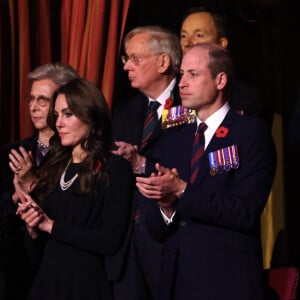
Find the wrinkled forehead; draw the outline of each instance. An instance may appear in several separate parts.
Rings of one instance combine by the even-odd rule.
[[[55,82],[50,79],[44,78],[46,79],[42,79],[33,81],[30,90],[30,94],[39,95],[45,95],[51,98],[54,92],[58,87],[58,86]]]

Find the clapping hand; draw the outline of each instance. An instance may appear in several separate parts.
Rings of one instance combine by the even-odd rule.
[[[31,151],[27,152],[22,146],[19,147],[20,153],[14,149],[12,149],[9,155],[10,160],[9,165],[10,169],[15,173],[13,182],[15,187],[15,192],[13,195],[13,201],[18,201],[21,195],[20,191],[28,192],[32,189],[33,183],[35,178],[32,172],[34,161]]]
[[[155,167],[157,171],[156,173],[152,173],[150,177],[147,178],[143,177],[136,177],[136,185],[141,193],[146,197],[152,199],[156,200],[159,206],[163,208],[173,207],[177,199],[180,194],[186,187],[187,183],[179,178],[178,171],[174,168],[172,169],[166,168],[157,163]]]
[[[135,173],[140,173],[139,170],[142,165],[145,164],[146,158],[143,156],[139,154],[137,145],[132,145],[132,144],[121,141],[117,141],[114,143],[117,148],[111,152],[113,153],[113,154],[121,156],[127,160],[129,161],[132,166],[134,174]]]
[[[11,170],[21,178],[22,178],[26,177],[29,173],[33,166],[34,159],[31,151],[27,152],[21,145],[19,148],[19,153],[16,149],[11,149],[11,151],[9,154],[9,160],[10,158],[9,166]]]
[[[51,233],[53,225],[53,221],[49,218],[38,204],[33,200],[31,196],[23,192],[20,198],[22,200],[18,204],[18,208],[16,214],[20,216],[22,220],[26,222],[27,229],[30,235],[34,240],[38,235],[38,229],[46,232]]]

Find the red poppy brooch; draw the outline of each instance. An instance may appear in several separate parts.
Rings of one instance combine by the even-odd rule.
[[[222,126],[220,127],[216,130],[216,137],[218,138],[222,138],[226,137],[229,131],[227,127]]]
[[[164,105],[164,109],[168,109],[167,110],[171,108],[173,104],[173,100],[169,97],[170,98],[167,98]]]
[[[97,160],[97,164],[95,170],[96,172],[100,172],[99,171],[102,167],[102,162],[99,160]]]

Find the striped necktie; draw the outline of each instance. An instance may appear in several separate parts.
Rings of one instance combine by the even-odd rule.
[[[197,131],[194,138],[192,150],[191,169],[190,183],[194,183],[197,177],[199,171],[200,163],[200,159],[204,152],[205,140],[204,132],[207,128],[207,125],[204,123],[200,123],[197,129]]]
[[[161,104],[157,101],[150,101],[149,106],[148,104],[147,112],[144,124],[143,131],[143,137],[141,145],[141,149],[143,149],[147,144],[152,134],[155,127],[158,122],[158,118],[157,109],[160,105]]]

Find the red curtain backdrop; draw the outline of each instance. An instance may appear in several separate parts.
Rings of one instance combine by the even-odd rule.
[[[81,0],[75,1],[67,0],[63,0],[61,13],[62,35],[61,47],[62,61],[71,65],[77,69],[81,75],[92,81],[98,85],[107,100],[109,107],[111,107],[112,95],[113,93],[116,61],[129,8],[130,0],[121,0],[107,1],[99,0],[89,1]]]
[[[31,70],[31,64],[30,53],[32,44],[30,44],[31,38],[30,34],[35,34],[31,31],[30,24],[30,15],[29,11],[30,7],[28,0],[18,0],[17,4],[18,18],[19,21],[18,26],[18,33],[16,41],[19,46],[18,51],[19,55],[12,58],[16,60],[16,62],[19,66],[19,72],[17,73],[19,77],[16,83],[17,85],[19,81],[19,89],[20,93],[19,98],[20,126],[20,137],[26,137],[30,135],[33,130],[26,101],[25,100],[28,92],[27,87],[27,75]],[[50,23],[50,0],[37,1],[35,21],[37,22],[36,31],[36,40],[37,44],[32,47],[39,47],[38,57],[40,65],[51,61],[51,51],[50,44],[51,46]],[[11,11],[14,11],[14,5],[16,5],[16,1],[10,1],[11,5]]]
[[[27,74],[33,69],[39,65],[53,61],[61,61],[72,65],[84,77],[94,82],[103,93],[110,108],[113,94],[116,63],[129,8],[130,0],[40,0],[1,0],[0,5],[0,43],[1,47],[0,58],[1,69],[0,78],[0,102],[1,108],[0,117],[0,140],[1,144],[12,141],[32,135],[33,129],[29,116],[28,107],[25,99],[28,92],[27,81]]]
[[[30,133],[32,129],[27,106],[24,100],[27,92],[26,77],[30,69],[30,55],[29,57],[30,49],[30,36],[29,19],[28,4],[28,0],[19,0],[17,4],[17,9],[18,13],[17,16],[19,21],[18,28],[18,32],[20,33],[17,38],[16,41],[19,46],[18,50],[19,54],[19,73],[16,74],[19,76],[20,97],[19,101],[20,121],[20,136],[26,136]],[[18,59],[15,56],[14,59]]]

